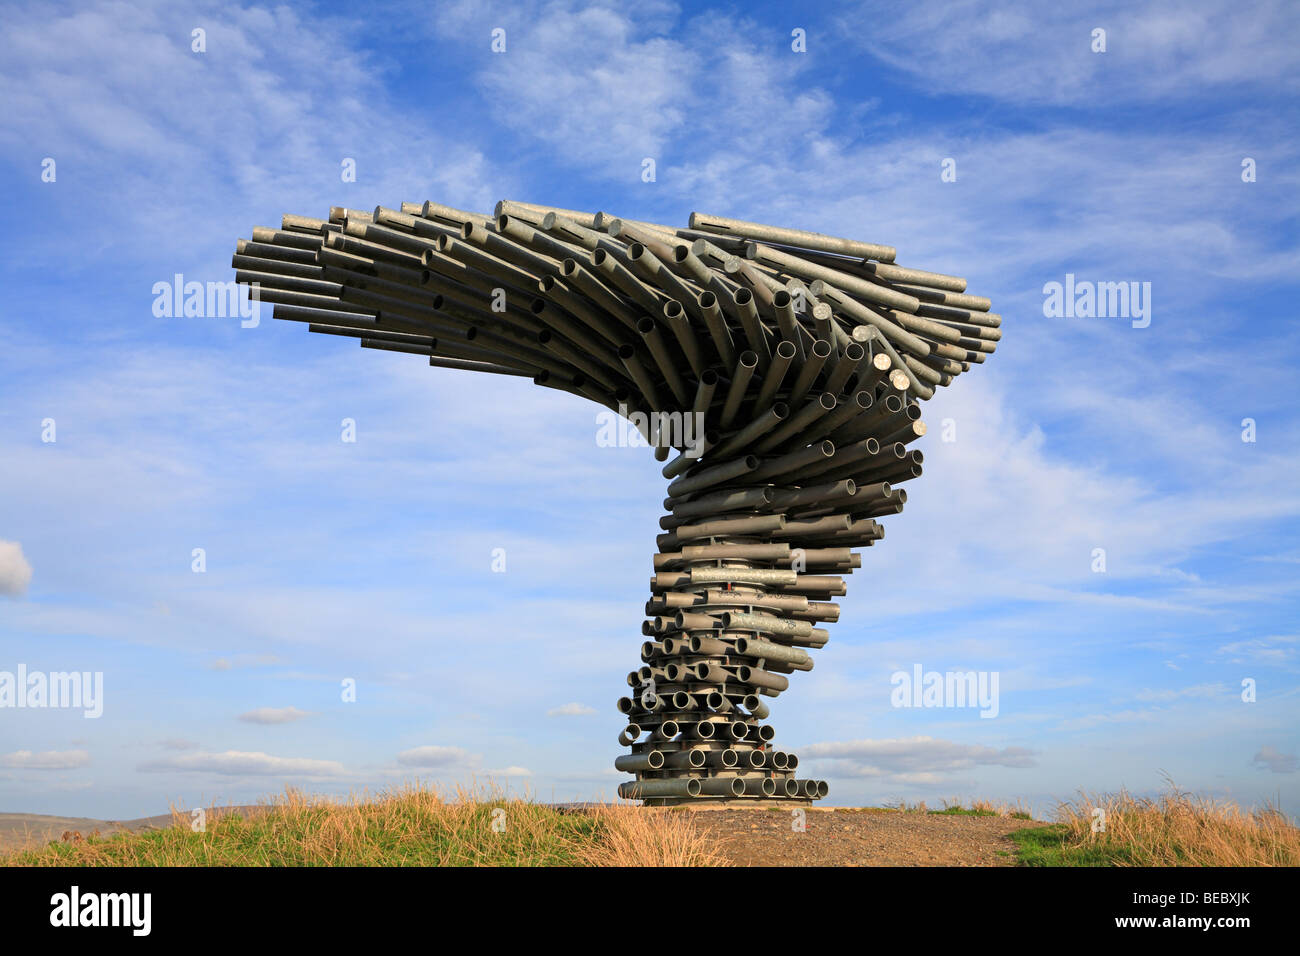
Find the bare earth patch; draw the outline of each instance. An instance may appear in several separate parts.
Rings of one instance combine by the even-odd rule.
[[[847,809],[809,810],[806,815],[806,832],[793,832],[790,811],[735,809],[699,811],[693,814],[698,831],[716,841],[720,853],[734,866],[1005,866],[1015,864],[1015,848],[1008,835],[1021,828],[1043,826],[1043,822],[1000,816],[976,816]]]

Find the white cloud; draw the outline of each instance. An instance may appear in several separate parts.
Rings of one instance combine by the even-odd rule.
[[[1124,724],[1136,722],[1152,722],[1162,713],[1156,710],[1130,710],[1088,714],[1081,717],[1068,719],[1061,722],[1060,728],[1064,730],[1085,730],[1113,724]]]
[[[400,764],[412,767],[429,768],[462,767],[476,762],[478,758],[461,747],[449,746],[427,745],[405,750],[398,754],[397,759]]]
[[[675,221],[692,207],[894,244],[903,263],[1010,283],[1019,279],[1025,266],[1064,263],[1130,272],[1134,263],[1169,263],[1169,241],[1193,243],[1203,257],[1183,262],[1185,282],[1160,288],[1160,307],[1169,315],[1177,295],[1199,308],[1194,282],[1204,274],[1289,278],[1300,265],[1295,250],[1272,245],[1260,229],[1231,222],[1234,216],[1256,216],[1285,229],[1288,208],[1241,208],[1238,156],[1196,133],[1153,133],[1078,123],[1019,133],[956,121],[945,127],[942,144],[879,116],[864,124],[843,122],[846,107],[820,85],[815,56],[790,55],[770,25],[710,13],[680,23],[670,39],[661,35],[666,15],[631,8],[576,11],[566,4],[550,4],[520,16],[517,32],[526,38],[504,55],[482,54],[478,81],[488,107],[556,162],[597,173],[617,187],[636,186],[642,156],[658,157],[659,181],[634,197],[640,208],[605,211],[647,219],[654,208]],[[1000,64],[1035,63],[1058,76],[1060,59],[1043,51],[1039,13],[990,16],[971,2],[974,30],[951,27],[948,7],[912,3],[886,17],[874,12],[847,18],[842,33],[894,51],[928,80],[940,62],[985,77],[992,66],[984,56],[917,57],[913,39],[962,45],[987,29],[989,38],[1018,45]],[[1295,138],[1287,126],[1269,117],[1241,134],[1270,141],[1273,165],[1291,164]],[[463,38],[469,17],[480,27],[503,14],[489,4],[473,4],[442,39]],[[1274,61],[1289,61],[1292,47],[1280,33],[1251,28]],[[571,55],[575,36],[598,36],[610,52],[595,62]],[[606,69],[606,62],[646,55],[671,59],[669,69]],[[961,158],[958,184],[941,184],[938,163],[947,155]],[[1010,209],[1020,210],[1016,230],[989,230]],[[1227,49],[1219,34],[1197,34],[1202,47]],[[906,32],[907,42],[886,45],[880,38],[892,31]],[[636,127],[637,138],[606,133],[623,124]],[[1232,5],[1220,2],[1211,19],[1222,20]],[[855,23],[865,15],[874,26],[864,34]],[[710,116],[707,134],[694,119]],[[1170,88],[1199,89],[1179,79]],[[1086,64],[1102,61],[1084,48]]]
[[[576,702],[565,704],[547,711],[547,716],[577,716],[588,715],[598,713],[595,709],[587,705]]]
[[[239,715],[238,719],[245,722],[268,725],[290,723],[312,715],[311,712],[304,711],[292,706],[281,708],[262,707]]]
[[[786,100],[785,88],[812,69],[802,57],[770,55],[765,41],[776,31],[747,19],[709,13],[684,21],[673,4],[602,5],[553,2],[500,5],[489,3],[456,4],[436,17],[441,40],[450,41],[478,33],[485,36],[491,25],[506,22],[510,44],[506,55],[483,54],[475,79],[495,119],[567,162],[593,168],[616,184],[642,186],[643,159],[656,162],[656,192],[668,181],[678,182],[696,155],[720,177],[763,168],[751,158],[772,144],[772,105],[781,105],[780,117],[800,145],[808,132],[820,129],[833,115],[833,104],[826,94],[806,81],[798,94]],[[600,51],[599,57],[573,56],[575,42]],[[771,186],[761,177],[749,186]]]
[[[1279,751],[1274,747],[1266,745],[1259,750],[1252,759],[1252,763],[1261,768],[1266,768],[1274,773],[1283,774],[1295,773],[1300,767],[1300,762],[1295,754],[1285,754]]]
[[[1291,53],[1300,42],[1300,24],[1286,1],[1252,4],[1249,17],[1231,0],[1133,5],[1112,0],[1082,8],[1066,4],[1045,4],[1028,0],[963,0],[940,4],[900,2],[882,4],[874,1],[845,12],[839,27],[856,44],[934,93],[978,94],[1017,102],[1071,104],[1086,107],[1118,102],[1174,100],[1268,84],[1270,96],[1298,89]],[[1092,30],[1106,30],[1106,53],[1092,52]],[[857,28],[868,17],[871,30]]]
[[[489,176],[487,158],[455,132],[409,122],[408,113],[388,103],[380,69],[354,48],[350,26],[341,19],[309,21],[291,7],[226,7],[200,17],[207,32],[207,53],[193,53],[189,45],[194,13],[158,4],[93,3],[72,11],[10,9],[0,41],[0,98],[7,106],[0,127],[0,145],[21,148],[32,142],[57,160],[60,184],[73,168],[92,179],[108,168],[116,205],[112,230],[147,229],[164,218],[191,223],[163,252],[174,259],[233,246],[235,235],[249,235],[248,210],[276,210],[291,211],[318,216],[342,201],[358,207],[427,197],[405,194],[415,185],[459,206],[489,205],[490,181],[501,187],[505,176]],[[345,156],[357,161],[358,181],[350,189],[341,182],[340,165]],[[100,228],[106,246],[110,225],[84,223],[83,240]],[[240,197],[238,202],[212,202],[219,195]]]
[[[27,750],[20,750],[11,753],[0,755],[0,766],[16,769],[51,770],[75,769],[88,766],[90,762],[90,753],[84,750],[31,752]]]
[[[210,773],[235,776],[287,776],[313,778],[343,777],[345,773],[343,765],[337,761],[273,756],[262,752],[243,752],[230,750],[221,753],[207,752],[184,754],[144,763],[138,768],[142,771],[157,772],[173,771]]]
[[[1300,653],[1300,637],[1293,635],[1277,635],[1260,638],[1254,638],[1227,643],[1218,648],[1217,653],[1227,655],[1233,663],[1251,663],[1276,666],[1292,663]]]
[[[689,83],[697,68],[693,53],[674,40],[655,36],[638,41],[633,35],[624,10],[593,7],[567,10],[554,7],[530,22],[525,41],[520,38],[506,56],[494,56],[479,76],[500,122],[538,138],[558,152],[580,150],[589,160],[601,163],[612,177],[635,183],[641,173],[642,158],[649,157],[664,162],[666,146],[678,128],[688,120],[687,109],[692,99]],[[558,70],[556,51],[571,48],[577,36],[600,56],[568,56]]]
[[[274,654],[243,654],[230,658],[223,657],[212,660],[205,665],[207,669],[217,671],[226,671],[241,668],[252,668],[274,666],[285,662]]]
[[[0,595],[15,597],[25,594],[32,576],[32,569],[24,555],[20,543],[12,541],[0,540]]]
[[[885,777],[900,783],[935,782],[940,774],[971,769],[977,766],[994,766],[1025,768],[1036,766],[1035,752],[1023,747],[995,748],[981,745],[965,744],[923,736],[908,738],[817,743],[802,749],[802,755],[807,758],[834,761],[835,773],[846,776]]]
[[[1164,702],[1187,698],[1222,698],[1236,694],[1233,690],[1221,682],[1200,684],[1177,689],[1164,689],[1160,690],[1146,689],[1141,690],[1136,696],[1138,700],[1149,702]]]

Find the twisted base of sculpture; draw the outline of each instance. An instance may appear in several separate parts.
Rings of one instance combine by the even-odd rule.
[[[711,536],[686,547],[677,555],[661,555],[657,564],[670,569],[654,575],[645,632],[653,637],[642,645],[643,667],[627,676],[633,695],[620,699],[619,708],[630,720],[619,741],[633,752],[616,760],[617,769],[635,772],[638,780],[620,785],[620,796],[663,805],[706,799],[758,798],[809,801],[827,795],[826,782],[797,777],[798,757],[777,747],[766,701],[787,689],[790,674],[813,668],[807,649],[824,645],[827,635],[814,621],[835,619],[839,607],[774,587],[792,576],[790,546],[757,536]]]
[[[884,535],[872,516],[900,511],[906,494],[881,481],[858,500],[859,485],[851,479],[793,487],[789,456],[779,456],[717,486],[669,497],[651,587],[640,670],[627,674],[632,692],[617,703],[629,722],[618,741],[632,752],[616,760],[616,768],[636,774],[636,781],[620,785],[619,796],[664,805],[702,800],[759,799],[811,801],[828,795],[827,782],[798,776],[799,757],[777,746],[767,700],[787,691],[792,677],[815,666],[810,653],[830,639],[824,624],[838,620],[840,607],[828,599],[846,593],[842,575],[861,565],[861,558],[848,547],[831,547],[836,538],[867,546]],[[829,514],[836,494],[854,499],[860,515]],[[757,482],[771,470],[787,470],[787,485]],[[816,469],[832,459],[819,451],[820,458],[799,467]]]
[[[905,447],[926,433],[918,404],[992,354],[1002,334],[988,298],[966,294],[965,278],[898,266],[893,247],[693,212],[686,229],[505,200],[491,217],[430,202],[364,211],[333,206],[328,220],[286,214],[279,229],[257,227],[232,258],[238,281],[256,289],[278,319],[306,324],[312,332],[358,338],[363,347],[425,356],[430,366],[529,378],[538,385],[581,396],[636,421],[664,415],[695,424],[664,444],[657,429],[643,429],[664,462],[673,447],[682,453],[662,469],[668,486],[640,669],[627,675],[630,692],[617,703],[627,721],[617,768],[635,774],[619,795],[652,803],[770,799],[808,801],[827,795],[826,782],[798,776],[798,757],[775,746],[767,702],[814,665],[810,652],[826,643],[846,574],[862,565],[852,548],[872,546],[885,533],[874,518],[901,511],[907,495],[895,485],[921,475],[922,452]]]

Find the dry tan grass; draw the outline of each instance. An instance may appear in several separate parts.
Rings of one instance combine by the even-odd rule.
[[[593,866],[642,867],[684,866],[723,866],[728,864],[709,839],[700,832],[690,811],[641,807],[628,804],[617,804],[593,809],[592,814],[603,827],[603,840],[582,849],[580,856],[584,863]]]
[[[1170,780],[1168,792],[1155,799],[1135,797],[1126,792],[1099,796],[1082,793],[1077,801],[1063,803],[1058,809],[1058,819],[1065,828],[1065,848],[1088,854],[1102,852],[1116,865],[1173,866],[1300,866],[1300,830],[1278,809],[1270,805],[1261,810],[1244,811],[1236,804],[1180,791]],[[1104,809],[1105,831],[1093,832],[1094,808]]]
[[[1014,803],[984,799],[975,799],[970,802],[967,811],[973,815],[988,816],[1011,817],[1026,819],[1032,819],[1032,813],[1023,802],[1018,800]],[[962,809],[965,805],[959,800],[945,801],[945,809],[955,808]]]

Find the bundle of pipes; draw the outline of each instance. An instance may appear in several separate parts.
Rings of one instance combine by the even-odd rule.
[[[631,692],[618,703],[629,724],[618,738],[631,752],[615,762],[637,778],[620,786],[620,796],[661,805],[697,800],[814,799],[827,795],[826,782],[796,777],[797,756],[773,747],[766,698],[780,695],[791,672],[812,670],[809,649],[825,645],[847,574],[862,565],[856,547],[871,546],[885,534],[877,518],[902,511],[907,492],[896,486],[921,474],[923,453],[907,446],[925,433],[919,403],[996,350],[1001,320],[986,298],[967,294],[963,278],[899,266],[892,247],[697,213],[686,228],[504,200],[491,217],[429,202],[364,212],[335,206],[327,220],[285,215],[280,229],[254,228],[252,240],[239,240],[232,265],[261,301],[274,303],[274,318],[306,323],[310,331],[358,338],[362,347],[423,355],[434,366],[530,377],[537,384],[580,395],[627,416],[653,445],[670,481],[643,630],[642,668],[627,675]]]

